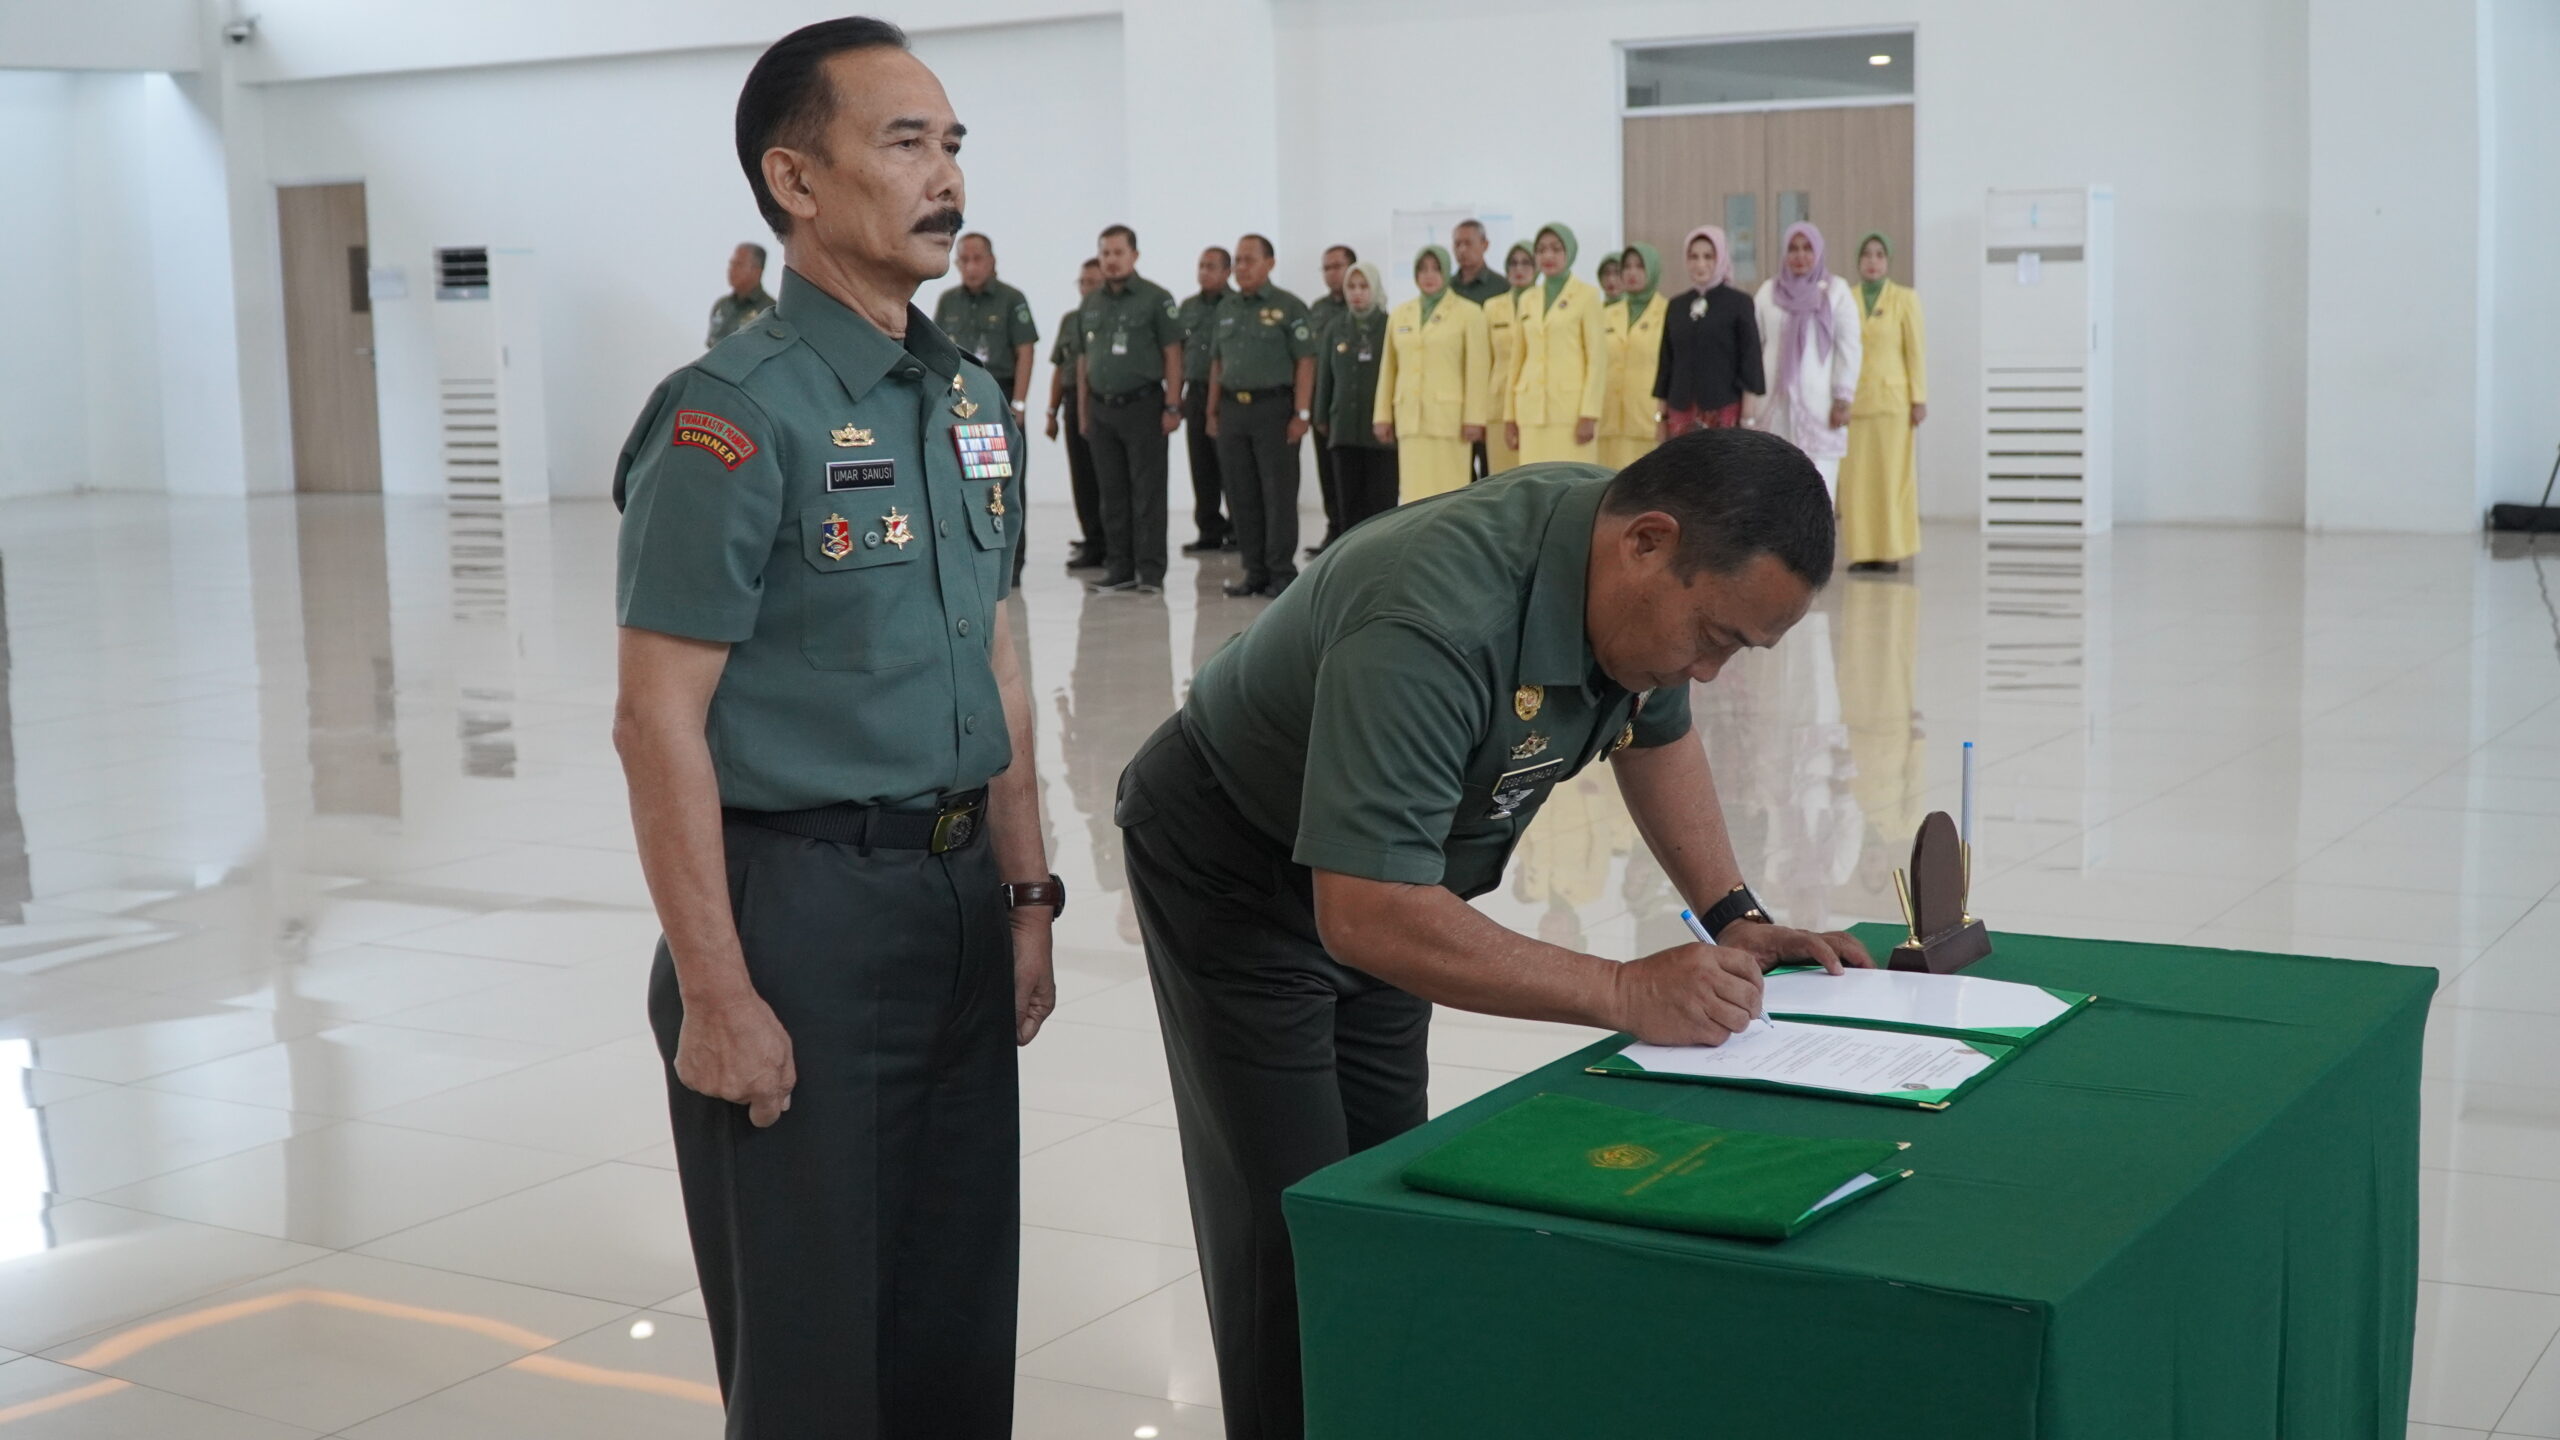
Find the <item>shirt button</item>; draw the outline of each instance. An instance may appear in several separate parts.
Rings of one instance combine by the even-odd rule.
[[[974,734],[977,728],[975,714],[964,717],[963,725],[964,732]]]
[[[784,338],[786,331],[780,327],[768,327],[768,335],[775,338]]]
[[[966,636],[970,633],[971,625],[968,619],[963,618],[956,623],[959,635]]]
[[[939,534],[947,539],[952,533],[952,523],[946,519],[939,523]]]

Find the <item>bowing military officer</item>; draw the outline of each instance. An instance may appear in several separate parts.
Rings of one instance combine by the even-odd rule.
[[[1115,224],[1101,232],[1097,246],[1105,283],[1085,298],[1077,319],[1084,332],[1078,367],[1080,418],[1092,443],[1105,523],[1109,569],[1087,588],[1099,593],[1160,593],[1168,564],[1166,522],[1169,438],[1182,419],[1179,398],[1185,351],[1177,304],[1168,291],[1136,274],[1137,242],[1133,228]]]
[[[1244,576],[1222,587],[1228,596],[1277,595],[1295,579],[1300,479],[1297,456],[1311,413],[1315,346],[1307,305],[1269,281],[1275,257],[1268,238],[1247,233],[1235,248],[1237,294],[1221,305],[1212,340],[1211,385],[1216,397],[1210,419]]]
[[[1229,284],[1234,259],[1226,247],[1212,246],[1203,250],[1195,268],[1200,291],[1182,301],[1177,314],[1185,338],[1182,403],[1188,461],[1195,500],[1196,540],[1181,547],[1185,555],[1197,555],[1229,548],[1233,541],[1226,513],[1215,443],[1208,432],[1210,340],[1220,305],[1235,294]]]
[[[940,84],[892,24],[850,17],[795,30],[763,54],[744,82],[735,123],[748,181],[787,263],[778,307],[658,387],[619,458],[619,693],[615,723],[643,869],[662,927],[647,1002],[666,1072],[678,1173],[732,1439],[1009,1436],[1019,1240],[1016,1045],[1030,1042],[1053,1005],[1049,923],[1065,898],[1043,855],[1029,707],[1005,599],[1019,530],[1018,432],[993,378],[912,305],[918,285],[945,272],[964,203],[959,125]]]
[[[765,246],[744,242],[734,248],[727,270],[729,289],[714,302],[710,312],[705,348],[713,347],[773,307],[774,301],[761,282],[769,258]]]
[[[1728,838],[1705,751],[1691,730],[1689,692],[1744,648],[1771,646],[1807,612],[1834,559],[1832,510],[1820,475],[1795,447],[1761,432],[1720,430],[1675,439],[1616,474],[1574,462],[1533,466],[1365,521],[1199,671],[1185,704],[1144,743],[1123,774],[1115,808],[1174,1087],[1229,1440],[1294,1440],[1302,1428],[1296,1301],[1281,1191],[1313,1171],[1421,1123],[1425,1114],[1431,1005],[1630,1031],[1652,1044],[1720,1043],[1758,1013],[1763,967],[1783,959],[1871,964],[1853,938],[1780,928],[1752,900]],[[1553,788],[1604,757],[1636,823],[1671,882],[1715,937],[1619,963],[1509,930],[1465,902],[1496,887],[1516,842]]]

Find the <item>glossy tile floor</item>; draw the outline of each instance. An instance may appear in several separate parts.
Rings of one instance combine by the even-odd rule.
[[[610,748],[612,512],[598,504],[493,516],[359,500],[231,503],[93,497],[0,504],[0,588],[7,641],[0,778],[0,1437],[705,1437],[719,1426],[640,991],[653,936]],[[1700,693],[1697,708],[1750,875],[1799,924],[1888,915],[1890,865],[1921,812],[1950,802],[1960,740],[1983,745],[1977,908],[2012,928],[2311,952],[2436,967],[2443,980],[2427,1052],[2422,1336],[2412,1434],[2560,1436],[2560,582],[2560,559],[2501,558],[2470,539],[2315,539],[2277,531],[2135,530],[2091,548],[1989,552],[1970,532],[1934,529],[1914,577],[1838,582],[1801,630]],[[1089,599],[1056,568],[1064,515],[1044,505],[1020,624],[1037,701],[1052,848],[1078,896],[1060,939],[1062,1010],[1025,1059],[1026,1221],[1019,1433],[1034,1437],[1215,1436],[1217,1405],[1160,1051],[1106,804],[1118,767],[1205,656],[1255,612],[1215,593],[1229,567],[1179,561],[1166,597]],[[1678,939],[1677,907],[1604,779],[1557,795],[1488,910],[1550,938],[1622,957]],[[1578,1031],[1447,1014],[1435,1033],[1434,1105],[1455,1104],[1580,1042]]]

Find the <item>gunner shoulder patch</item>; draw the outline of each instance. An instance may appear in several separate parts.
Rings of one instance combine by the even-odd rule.
[[[734,471],[760,448],[742,429],[723,417],[706,411],[686,409],[676,412],[671,443],[677,446],[690,446],[710,452],[729,470]]]

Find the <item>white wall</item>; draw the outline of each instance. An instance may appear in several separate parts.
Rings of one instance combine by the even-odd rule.
[[[203,0],[0,0],[0,68],[37,70],[188,71],[200,64],[199,25]]]
[[[162,408],[149,188],[136,172],[148,148],[144,74],[97,73],[76,77],[73,90],[72,187],[70,213],[77,228],[80,376],[86,409],[87,465],[76,484],[101,489],[158,489],[162,482]]]
[[[1929,314],[1933,419],[1921,432],[1923,507],[1930,516],[1971,517],[1977,500],[1978,244],[1982,192],[1988,187],[2111,181],[2119,198],[2119,520],[2294,522],[2299,515],[2304,240],[2302,0],[2155,0],[2151,4],[1995,5],[1976,0],[1801,0],[1781,17],[1787,30],[1917,25],[1917,285]],[[1282,6],[1282,204],[1301,232],[1384,250],[1392,210],[1450,203],[1508,207],[1526,229],[1552,218],[1577,227],[1587,265],[1620,236],[1622,212],[1615,41],[1761,33],[1782,22],[1766,6],[1734,0],[1600,0],[1563,14],[1540,0],[1305,0]],[[1535,72],[1535,103],[1506,105],[1494,76]],[[1395,285],[1403,256],[1383,264]]]
[[[2490,59],[2490,125],[2487,166],[2493,189],[2490,223],[2488,424],[2479,503],[2538,501],[2560,445],[2560,344],[2555,344],[2554,327],[2560,316],[2560,145],[2560,5],[2548,0],[2490,0],[2483,47]]]
[[[79,262],[78,213],[72,203],[76,78],[61,74],[0,72],[0,173],[8,176],[12,199],[0,233],[0,316],[6,316],[12,341],[0,346],[0,389],[21,421],[19,435],[0,447],[0,497],[73,488],[86,483],[89,462]]]
[[[462,244],[529,246],[542,257],[552,493],[563,498],[606,494],[618,448],[655,383],[696,356],[731,247],[743,240],[769,243],[729,139],[737,90],[758,50],[737,49],[263,86],[267,176],[276,184],[355,179],[366,182],[373,263],[408,270],[408,298],[375,305],[385,476],[388,492],[439,493],[430,312],[434,248]],[[1096,230],[1125,207],[1117,23],[1091,20],[917,36],[916,52],[938,71],[971,132],[963,161],[970,180],[969,223],[996,239],[1000,274],[1029,294],[1045,336],[1072,298],[1075,269]],[[781,282],[779,246],[767,284]]]

